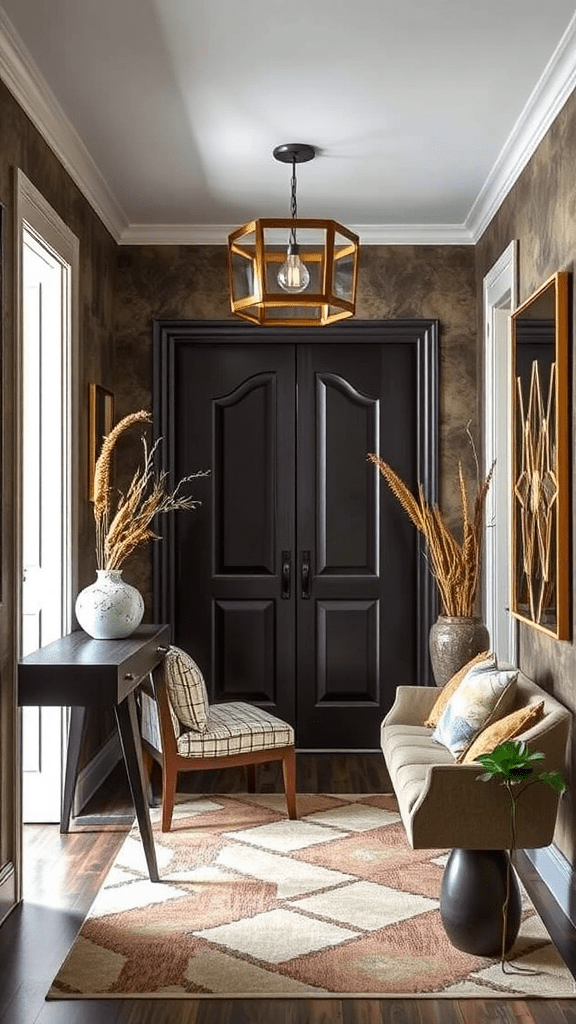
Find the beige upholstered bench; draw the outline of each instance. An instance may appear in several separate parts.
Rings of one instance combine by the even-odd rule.
[[[505,788],[494,783],[483,784],[477,779],[482,770],[479,762],[457,763],[449,749],[432,740],[433,729],[423,726],[438,696],[438,690],[430,687],[398,686],[394,704],[381,726],[381,746],[409,843],[415,849],[507,849],[510,839],[510,804]],[[544,713],[542,719],[516,738],[524,739],[528,747],[544,753],[543,769],[564,771],[566,746],[571,720],[570,711],[520,672],[511,710],[544,701]],[[535,848],[548,845],[553,839],[559,796],[546,785],[534,785],[527,790],[518,813],[517,832],[517,848]]]

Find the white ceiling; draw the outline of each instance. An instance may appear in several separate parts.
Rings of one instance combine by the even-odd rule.
[[[222,241],[230,229],[256,216],[288,216],[290,167],[273,160],[272,149],[283,142],[303,141],[318,148],[317,159],[298,168],[298,213],[304,217],[331,217],[360,230],[363,241],[472,241],[478,234],[576,82],[576,6],[569,0],[345,0],[0,0],[0,74],[20,100],[120,241]]]

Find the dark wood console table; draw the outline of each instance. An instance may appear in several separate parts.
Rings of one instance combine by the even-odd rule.
[[[126,768],[151,880],[158,882],[159,878],[147,801],[145,795],[146,785],[143,772],[140,736],[136,712],[135,689],[161,661],[170,643],[170,627],[166,625],[141,625],[130,637],[120,640],[94,640],[80,629],[21,659],[18,670],[18,702],[20,706],[71,706],[71,716],[60,831],[68,831],[85,717],[87,708],[108,706],[114,708]]]

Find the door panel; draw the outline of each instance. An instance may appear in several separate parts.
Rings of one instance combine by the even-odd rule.
[[[171,411],[170,471],[175,481],[199,469],[211,467],[211,479],[190,485],[203,504],[195,513],[185,512],[175,516],[169,546],[171,566],[167,570],[177,583],[170,591],[175,642],[195,657],[205,675],[211,700],[251,700],[294,722],[294,603],[282,599],[282,551],[294,549],[294,501],[295,357],[293,349],[284,346],[180,345],[174,353],[171,388],[174,396]]]
[[[269,706],[276,705],[278,701],[275,656],[276,615],[274,600],[258,601],[217,601],[213,602],[214,670],[215,679],[220,680],[220,692],[229,699],[246,700]]]
[[[316,330],[262,329],[236,325],[165,322],[156,325],[154,421],[157,434],[162,434],[172,483],[198,469],[211,467],[211,478],[190,484],[203,503],[197,511],[173,516],[155,569],[156,619],[173,623],[175,641],[197,659],[208,681],[211,700],[251,700],[295,724],[299,749],[331,750],[378,749],[380,722],[393,702],[398,683],[429,682],[428,632],[435,613],[435,591],[422,556],[420,538],[365,456],[379,451],[413,487],[421,479],[431,500],[436,498],[436,331],[434,323],[404,322]]]
[[[276,419],[278,414],[275,373],[258,374],[245,381],[230,394],[214,400],[214,454],[213,471],[215,479],[215,557],[216,571],[221,574],[250,573],[274,574],[276,561],[275,540],[276,497],[275,493],[276,445]],[[255,438],[259,439],[258,445],[250,442]]]
[[[378,610],[378,601],[341,601],[318,601],[316,606],[317,640],[317,666],[316,703],[320,704],[328,702],[349,702],[366,701],[374,705],[379,703]]]
[[[377,748],[381,719],[392,703],[399,680],[416,680],[418,641],[417,586],[418,537],[401,510],[393,504],[366,458],[368,452],[379,451],[407,481],[414,481],[417,470],[414,354],[403,345],[298,345],[297,366],[299,398],[298,421],[297,489],[298,549],[311,552],[309,599],[298,602],[298,668],[297,695],[299,744],[305,748]]]
[[[374,512],[377,505],[375,475],[366,472],[366,453],[378,447],[379,398],[362,394],[341,377],[331,373],[320,373],[315,375],[316,391],[316,415],[318,438],[318,492],[317,513],[318,535],[318,573],[359,572],[377,574],[378,552],[378,522]],[[302,486],[310,486],[313,481],[301,480]]]

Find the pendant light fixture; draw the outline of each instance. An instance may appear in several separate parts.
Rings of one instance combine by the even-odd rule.
[[[329,324],[354,315],[356,298],[358,248],[359,240],[357,235],[333,220],[315,219],[299,219],[297,215],[297,195],[296,164],[308,162],[315,157],[315,148],[299,142],[276,147],[273,152],[274,159],[292,165],[290,210],[291,218],[254,220],[233,231],[228,238],[228,265],[232,312],[249,321],[263,325],[313,326]]]

